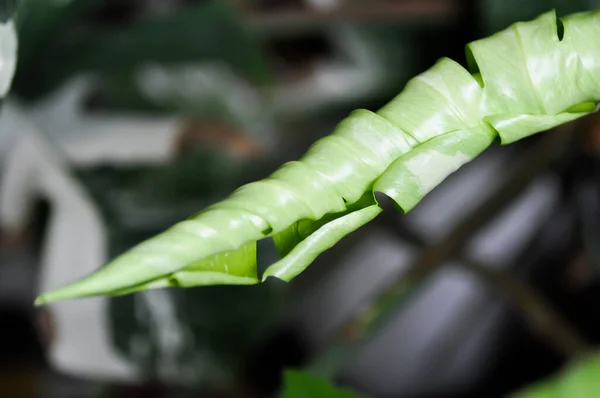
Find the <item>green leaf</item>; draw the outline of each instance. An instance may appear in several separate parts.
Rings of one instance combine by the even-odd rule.
[[[562,41],[558,36],[558,28],[555,12],[548,12],[529,22],[519,22],[507,29],[488,38],[470,43],[468,47],[472,67],[480,71],[484,83],[485,121],[489,123],[498,131],[503,143],[510,143],[540,131],[546,130],[585,115],[590,112],[569,113],[580,104],[592,102],[596,103],[600,96],[599,66],[593,61],[600,53],[600,42],[594,39],[600,34],[600,12],[575,14],[562,20],[564,34]]]
[[[184,287],[227,284],[232,285],[249,285],[258,283],[256,272],[256,242],[250,242],[236,250],[220,253],[190,264],[182,269],[165,276],[143,281],[150,273],[142,267],[157,265],[145,262],[137,263],[141,265],[131,269],[132,273],[126,276],[131,280],[139,280],[144,282],[124,288],[116,288],[110,291],[109,295],[115,296],[133,293],[138,291],[174,287]],[[100,284],[105,288],[109,286],[120,286],[119,281],[114,281],[103,277],[102,270],[85,278],[79,283],[59,289],[39,297],[36,301],[37,305],[47,302],[67,299],[74,296],[83,297],[88,296],[89,289],[93,289],[95,284]],[[159,256],[154,256],[154,260],[160,260]],[[138,271],[137,275],[132,272]]]
[[[557,391],[558,382],[555,380],[548,380],[536,384],[525,391],[512,395],[512,398],[558,398]]]
[[[591,397],[599,394],[600,390],[600,356],[596,355],[573,365],[561,379],[557,389],[560,397],[569,398],[578,398]]]
[[[512,398],[585,398],[594,397],[598,395],[600,391],[600,355],[595,355],[573,363],[560,374],[554,377],[536,384],[530,387],[511,395]]]
[[[338,388],[324,379],[318,378],[308,373],[294,370],[287,370],[284,374],[284,388],[279,398],[358,398],[359,396],[348,390]]]
[[[466,130],[459,130],[434,138],[402,156],[390,166],[376,182],[374,187],[375,191],[384,193],[393,199],[406,213],[420,202],[422,198],[445,179],[449,175],[460,167],[473,159],[493,142],[494,137],[489,128],[482,125],[480,129]]]
[[[296,244],[281,260],[275,263],[268,268],[263,276],[263,282],[267,277],[273,276],[288,282],[307,268],[321,253],[330,248],[347,235],[375,218],[382,210],[378,205],[373,205],[353,212],[327,223]]]
[[[448,176],[483,151],[498,137],[506,144],[591,113],[600,97],[600,11],[575,14],[561,20],[565,33],[559,38],[556,14],[551,10],[532,21],[518,23],[495,35],[472,43],[466,48],[470,72],[455,61],[443,58],[429,70],[412,79],[398,96],[376,113],[365,110],[354,111],[338,125],[332,134],[317,141],[300,160],[287,163],[267,178],[244,185],[227,198],[157,236],[135,247],[89,277],[63,289],[60,296],[43,296],[39,301],[107,294],[131,289],[155,287],[146,283],[170,277],[207,258],[228,253],[264,238],[273,238],[282,258],[268,269],[263,279],[273,276],[288,281],[300,273],[321,253],[347,235],[376,217],[382,211],[374,197],[377,192],[388,195],[402,210],[408,211]],[[232,278],[209,278],[204,268],[202,276],[184,274],[189,286],[211,283],[231,283]],[[255,262],[244,260],[243,264],[254,276]]]
[[[317,220],[304,219],[300,220],[281,232],[274,234],[273,238],[275,245],[282,260],[278,264],[289,263],[285,258],[292,250],[296,249],[294,257],[298,260],[304,256],[297,257],[301,252],[307,255],[311,252],[310,247],[320,245],[319,241],[324,240],[322,243],[324,248],[317,253],[323,252],[328,245],[336,243],[344,236],[373,219],[380,213],[381,209],[376,204],[375,199],[370,192],[351,205],[346,206],[346,210],[338,213],[329,213]],[[309,238],[319,230],[319,239]],[[267,270],[267,274],[281,265],[276,268],[274,263],[271,271]],[[274,276],[276,275],[264,275],[263,280],[268,276]],[[308,266],[312,259],[304,266]],[[306,240],[313,243],[304,242]],[[283,279],[281,275],[277,276]],[[297,247],[302,243],[301,247]]]
[[[481,88],[471,74],[458,63],[448,58],[441,58],[431,69],[412,79],[401,93],[377,113],[388,120],[421,143],[449,132],[473,128],[482,125],[482,119],[486,110],[484,106],[485,91]]]

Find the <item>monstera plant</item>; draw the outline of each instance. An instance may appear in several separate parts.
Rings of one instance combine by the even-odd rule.
[[[429,70],[410,80],[399,95],[377,112],[357,110],[339,124],[332,134],[316,142],[300,160],[287,163],[265,179],[242,186],[226,199],[209,207],[162,233],[138,245],[87,277],[63,288],[42,294],[36,301],[37,305],[55,301],[95,295],[120,295],[148,289],[224,284],[250,285],[272,277],[289,281],[306,269],[315,258],[347,235],[382,213],[376,194],[386,194],[406,213],[445,178],[486,149],[497,139],[508,144],[594,112],[600,95],[600,40],[600,11],[585,12],[558,19],[552,10],[529,22],[519,22],[492,36],[467,45],[467,69],[449,58],[442,58]],[[256,241],[272,238],[282,258],[257,276]]]

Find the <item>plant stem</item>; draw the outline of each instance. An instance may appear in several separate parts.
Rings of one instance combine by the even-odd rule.
[[[481,278],[485,283],[503,293],[509,298],[533,332],[546,340],[548,344],[567,357],[576,358],[584,355],[590,350],[588,344],[544,298],[537,290],[523,281],[507,272],[489,267],[474,261],[461,259],[460,264]]]

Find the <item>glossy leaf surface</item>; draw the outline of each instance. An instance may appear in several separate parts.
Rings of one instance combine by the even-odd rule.
[[[229,197],[123,254],[95,273],[67,287],[42,295],[36,302],[41,303],[90,295],[106,295],[155,287],[188,286],[242,282],[253,283],[256,272],[255,254],[250,251],[237,251],[265,238],[273,238],[283,258],[266,271],[264,277],[273,276],[288,281],[302,271],[320,254],[345,236],[376,217],[382,211],[375,199],[376,191],[389,195],[404,212],[409,210],[449,175],[483,151],[498,137],[504,143],[510,143],[586,115],[595,110],[600,91],[600,11],[581,13],[561,19],[564,30],[560,38],[555,12],[550,11],[532,21],[517,23],[490,37],[469,44],[467,54],[470,71],[448,58],[440,59],[431,69],[412,79],[398,96],[376,113],[365,110],[355,111],[339,124],[332,134],[317,141],[300,160],[287,163],[266,179],[242,186]],[[225,253],[233,253],[240,262],[233,267]],[[211,266],[194,267],[208,259]]]

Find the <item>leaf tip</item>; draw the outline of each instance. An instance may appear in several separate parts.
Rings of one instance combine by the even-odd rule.
[[[42,294],[35,299],[34,303],[34,307],[40,307],[47,304],[53,300],[49,300],[45,294]]]
[[[289,282],[289,280],[286,280],[278,276],[278,272],[275,270],[270,270],[268,269],[263,275],[261,279],[262,284],[263,283],[267,282],[268,279],[271,278],[275,280],[286,282]]]

